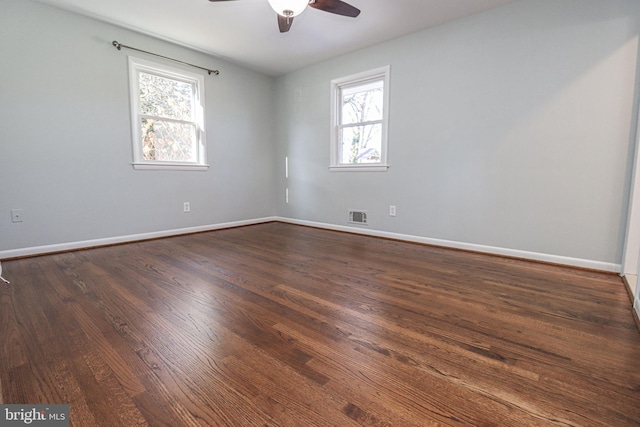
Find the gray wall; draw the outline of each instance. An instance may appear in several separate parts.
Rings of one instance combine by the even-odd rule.
[[[0,251],[103,239],[276,216],[337,226],[345,225],[348,208],[369,210],[370,230],[617,264],[621,262],[637,113],[637,70],[640,3],[635,0],[526,0],[324,62],[274,79],[218,59],[104,23],[28,1],[2,0],[0,19]],[[132,168],[126,51],[118,52],[109,44],[113,40],[221,70],[220,77],[206,76],[208,155],[211,168],[206,172],[136,171]],[[387,64],[391,65],[390,171],[374,173],[329,172],[329,80]],[[10,209],[24,208],[24,223],[11,224]],[[284,179],[284,156],[290,158],[290,179]],[[398,217],[387,216],[390,204],[397,205]],[[191,201],[192,213],[181,213],[184,201]],[[290,189],[290,204],[284,204],[284,188]]]
[[[278,105],[278,207],[280,216],[345,227],[348,208],[369,210],[370,229],[458,242],[617,264],[621,262],[636,123],[638,44],[640,4],[637,0],[526,0],[327,61],[280,77],[277,81]],[[389,172],[329,172],[329,80],[387,64],[391,64],[389,163]],[[289,156],[290,178],[284,179],[284,157]],[[397,218],[388,217],[388,205],[397,205]],[[284,204],[284,188],[289,187],[289,204]]]
[[[2,0],[0,16],[0,251],[194,227],[272,216],[276,213],[272,113],[274,79],[211,57],[110,25],[29,1]],[[205,76],[207,111],[206,118],[209,170],[205,172],[166,171],[135,171],[132,167],[127,56],[131,51],[118,51],[110,45],[112,40],[222,71],[219,76]],[[14,208],[24,209],[24,223],[11,224],[10,210]],[[191,202],[191,213],[183,214],[183,204]]]

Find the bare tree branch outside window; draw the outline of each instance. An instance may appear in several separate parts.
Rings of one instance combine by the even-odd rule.
[[[197,154],[195,149],[196,131],[193,97],[194,89],[193,84],[142,72],[139,75],[140,103],[140,128],[142,139],[143,160],[174,161],[184,161],[191,162],[196,161]]]
[[[374,163],[379,162],[381,157],[383,104],[383,88],[381,82],[377,82],[374,86],[368,84],[361,87],[343,89],[342,94],[342,101],[340,134],[342,150],[342,163]]]

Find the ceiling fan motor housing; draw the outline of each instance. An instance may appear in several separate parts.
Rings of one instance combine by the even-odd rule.
[[[267,0],[276,13],[282,16],[290,18],[298,15],[304,11],[309,4],[309,0]]]

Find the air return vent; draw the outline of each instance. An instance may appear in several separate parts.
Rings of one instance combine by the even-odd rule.
[[[361,211],[349,210],[348,215],[348,221],[349,223],[360,224],[367,224],[367,212],[365,211]]]

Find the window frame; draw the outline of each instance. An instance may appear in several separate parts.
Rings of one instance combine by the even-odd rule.
[[[132,165],[136,170],[196,170],[200,171],[208,169],[206,149],[206,138],[204,118],[205,104],[204,75],[169,66],[156,62],[140,58],[128,56],[129,68],[130,98],[133,159]],[[182,120],[166,119],[171,122],[195,123],[195,140],[196,160],[192,162],[182,161],[148,160],[144,158],[142,136],[140,130],[141,119],[148,116],[140,112],[140,99],[139,76],[140,72],[186,83],[193,85],[194,116],[193,120]]]
[[[388,134],[389,112],[389,96],[390,66],[388,65],[367,71],[331,80],[331,114],[330,125],[331,129],[330,144],[330,171],[387,171],[389,167],[388,160]],[[342,101],[342,89],[366,84],[381,81],[383,85],[383,111],[381,123],[382,127],[381,132],[381,151],[380,161],[375,163],[340,163],[340,135],[342,115],[341,105]],[[363,125],[369,122],[362,122]]]

